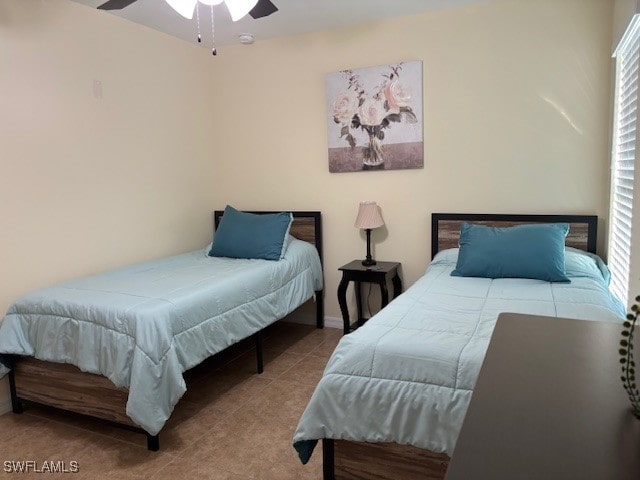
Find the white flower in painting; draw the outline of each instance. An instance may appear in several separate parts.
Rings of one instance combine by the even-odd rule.
[[[338,96],[333,103],[333,113],[335,121],[348,126],[357,110],[358,104],[358,97],[352,92],[347,92]]]
[[[385,110],[383,102],[372,98],[366,98],[358,110],[361,125],[369,126],[376,126],[381,124],[387,113]]]
[[[410,90],[396,79],[395,79],[384,87],[384,95],[391,112],[395,113],[399,112],[400,107],[408,107],[411,96]]]

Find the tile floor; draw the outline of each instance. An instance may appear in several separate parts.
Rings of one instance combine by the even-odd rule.
[[[264,347],[265,368],[263,375],[256,374],[255,353],[252,342],[242,342],[186,373],[188,390],[160,435],[160,452],[148,452],[144,435],[122,429],[99,421],[47,409],[30,407],[21,416],[10,413],[0,416],[0,478],[43,478],[43,474],[23,474],[7,473],[5,462],[33,460],[39,465],[46,461],[77,462],[80,471],[75,474],[46,474],[47,478],[98,479],[175,479],[258,480],[321,479],[321,448],[320,444],[308,465],[302,466],[291,444],[294,430],[330,355],[341,337],[342,331],[334,328],[317,329],[311,326],[279,322],[265,330]]]

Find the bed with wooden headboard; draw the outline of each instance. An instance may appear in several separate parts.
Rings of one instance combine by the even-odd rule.
[[[441,250],[458,247],[461,226],[464,222],[494,227],[508,227],[525,224],[542,223],[568,223],[570,228],[565,242],[567,246],[587,251],[591,253],[596,253],[597,234],[597,216],[587,215],[526,215],[504,214],[468,214],[446,213],[433,213],[431,225],[432,258]]]
[[[388,442],[380,443],[332,439],[322,438],[323,472],[323,480],[340,479],[375,479],[392,478],[396,480],[440,480],[444,478],[449,460],[448,455],[409,445]],[[589,215],[522,215],[433,213],[431,223],[432,245],[432,258],[440,251],[457,247],[460,234],[460,227],[463,222],[475,223],[493,227],[507,227],[516,225],[536,223],[570,223],[570,229],[565,245],[592,253],[596,252],[597,227],[598,217]],[[353,398],[357,398],[359,393],[354,391]],[[363,329],[368,328],[366,323]]]
[[[94,417],[115,423],[124,427],[146,433],[149,450],[157,450],[159,446],[158,435],[150,435],[139,428],[126,413],[126,408],[129,392],[127,388],[116,387],[110,380],[103,376],[82,371],[74,365],[38,360],[32,357],[14,355],[9,358],[13,367],[9,374],[9,378],[13,411],[20,414],[23,410],[23,404],[39,404]],[[322,232],[321,211],[293,211],[293,220],[289,232],[292,236],[314,245],[321,261],[322,257]],[[317,328],[324,328],[323,291],[318,289],[315,293]],[[258,369],[259,374],[262,370],[262,355],[260,330],[255,335]],[[213,215],[214,219],[214,231],[218,227],[223,211],[215,211]],[[250,212],[258,214],[275,212]]]

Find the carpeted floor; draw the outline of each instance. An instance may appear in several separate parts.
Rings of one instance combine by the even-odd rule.
[[[293,432],[329,357],[342,335],[342,330],[327,328],[319,330],[311,326],[279,322],[265,330],[264,347],[265,369],[262,375],[256,374],[255,352],[252,342],[243,342],[186,373],[188,390],[160,435],[160,452],[148,452],[145,436],[92,419],[40,408],[31,407],[20,415],[10,413],[0,416],[0,478],[43,478],[43,474],[24,474],[8,473],[13,462],[32,461],[42,470],[42,462],[64,462],[68,470],[76,461],[80,472],[73,474],[46,474],[46,478],[122,478],[247,480],[321,479],[321,445],[317,447],[310,463],[303,467],[291,445]]]

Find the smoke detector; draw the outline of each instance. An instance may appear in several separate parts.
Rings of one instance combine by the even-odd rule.
[[[241,33],[239,36],[240,43],[245,45],[249,45],[254,43],[254,38],[253,34],[249,33]]]

